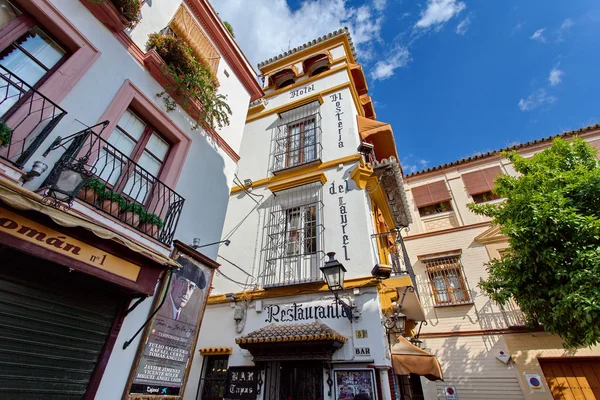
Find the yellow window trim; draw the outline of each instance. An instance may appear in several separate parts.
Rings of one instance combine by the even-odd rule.
[[[265,94],[263,98],[267,99],[278,95],[285,92],[310,83],[338,72],[344,70],[347,64],[344,64],[328,70],[317,75],[309,76],[305,73],[298,75],[296,78],[296,82],[292,84]],[[335,65],[347,60],[346,57],[341,57],[341,58],[334,60],[331,65],[332,67]],[[308,78],[299,82],[297,79],[301,78],[307,76]],[[265,88],[266,90],[270,88]]]
[[[264,178],[253,182],[252,185],[253,188],[259,187],[276,183],[318,171],[323,171],[332,167],[342,164],[350,163],[359,161],[361,158],[361,154],[352,154],[352,155],[321,163],[317,165],[309,165],[284,173],[268,178]],[[231,189],[230,195],[243,191],[242,186],[236,186]]]
[[[291,64],[295,64],[302,61],[311,55],[324,50],[330,50],[340,45],[338,44],[343,44],[346,56],[350,61],[352,63],[356,63],[346,34],[335,36],[316,45],[308,47],[307,48],[297,52],[290,56],[284,57],[259,69],[263,75],[268,75],[272,72],[285,66]]]
[[[288,180],[281,182],[269,185],[268,188],[273,193],[288,189],[295,187],[304,185],[316,182],[320,182],[323,186],[327,181],[327,179],[324,172],[316,172],[311,174],[306,175],[292,178]]]
[[[348,73],[349,81],[324,90],[312,96],[319,95],[323,97],[330,93],[344,89],[349,87],[352,98],[358,114],[364,117],[364,110],[361,103],[358,94],[351,76],[350,68],[347,64],[331,70],[316,76],[319,77],[325,74],[338,72],[345,69]],[[298,106],[295,101],[275,108],[258,113],[254,112],[246,118],[246,123],[248,123],[275,113],[280,113]],[[291,85],[284,88],[287,90],[291,90],[295,85]],[[311,81],[307,80],[302,82],[302,86],[310,82]],[[300,102],[301,100],[296,101]]]

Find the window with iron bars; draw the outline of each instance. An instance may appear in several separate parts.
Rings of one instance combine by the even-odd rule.
[[[321,117],[319,112],[320,102],[312,102],[312,103],[281,113],[279,121],[273,132],[271,147],[271,158],[270,171],[274,174],[284,170],[311,163],[316,162],[321,159],[322,148],[321,141]]]
[[[219,400],[223,399],[225,392],[226,380],[227,376],[228,360],[229,356],[225,355],[226,356],[204,356],[204,375],[200,382],[200,387],[198,399],[209,400]]]
[[[472,303],[469,287],[467,282],[462,264],[460,255],[424,260],[426,270],[431,286],[435,301],[437,306],[468,304]]]
[[[265,220],[263,244],[264,264],[261,276],[264,287],[289,285],[321,280],[319,267],[324,255],[323,248],[322,186],[318,183],[298,187],[275,193],[272,198]]]

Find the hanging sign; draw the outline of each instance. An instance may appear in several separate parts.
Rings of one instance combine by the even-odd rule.
[[[456,388],[453,386],[444,386],[444,391],[446,398],[446,400],[457,400],[459,399],[457,393]]]
[[[544,392],[546,391],[543,385],[542,380],[539,374],[526,374],[525,377],[531,392]]]
[[[23,217],[4,208],[0,208],[0,231],[25,241],[42,247],[51,252],[57,253],[132,281],[136,281],[140,271],[140,267],[132,263],[85,243],[38,223]]]
[[[257,395],[257,386],[259,371],[256,367],[230,367],[227,372],[227,376],[224,399],[233,399],[250,400],[256,399]]]

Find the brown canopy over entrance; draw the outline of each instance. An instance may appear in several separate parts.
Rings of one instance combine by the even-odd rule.
[[[344,345],[347,339],[320,321],[310,323],[285,325],[281,324],[272,324],[236,339],[236,343],[243,349],[248,349],[253,356],[255,363],[261,362],[303,360],[319,360],[326,361],[331,360],[333,353]]]

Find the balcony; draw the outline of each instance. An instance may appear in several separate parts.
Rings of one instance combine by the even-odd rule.
[[[318,111],[319,103],[314,102],[307,105],[285,112],[280,115],[281,119],[275,128],[272,136],[271,151],[271,162],[269,171],[275,175],[303,166],[321,162],[322,152],[322,142],[321,117]]]
[[[68,113],[39,92],[30,86],[17,76],[2,66],[0,66],[0,122],[5,123],[12,132],[10,143],[0,146],[0,157],[20,169],[21,169],[52,131],[58,122]]]
[[[185,200],[178,194],[100,136],[109,121],[106,121],[95,126],[72,135],[69,145],[49,176],[54,176],[67,168],[82,164],[93,175],[79,193],[79,199],[101,212],[169,246],[172,242]]]

